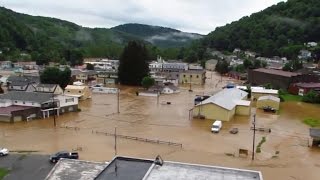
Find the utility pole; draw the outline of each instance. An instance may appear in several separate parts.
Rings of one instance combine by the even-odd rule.
[[[120,103],[119,105],[120,97],[120,90],[118,87],[117,92],[117,112],[119,115],[120,111]]]
[[[56,122],[55,113],[55,109],[54,96],[54,91],[52,94],[52,105],[53,113],[54,123],[54,127],[56,127]]]
[[[254,158],[255,154],[255,139],[256,125],[256,114],[254,114],[253,118],[254,116],[253,123],[253,140],[252,155],[252,160],[254,160],[255,156]]]
[[[192,83],[191,79],[192,77],[191,76],[193,75],[190,75],[190,87],[189,92],[192,92]]]
[[[114,138],[115,142],[114,144],[115,158],[117,155],[117,127],[115,127],[115,131],[114,135],[115,139]],[[117,163],[117,159],[115,159],[115,173],[117,177],[117,168],[118,170]]]
[[[159,105],[159,101],[160,93],[158,90],[157,97],[157,105]]]

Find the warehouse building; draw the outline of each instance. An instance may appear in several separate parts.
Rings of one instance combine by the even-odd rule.
[[[192,110],[192,113],[193,117],[203,117],[206,119],[216,120],[229,121],[236,115],[250,115],[250,106],[251,102],[246,100],[248,93],[239,89],[235,88],[228,89],[226,88],[216,94],[205,100],[196,105]]]

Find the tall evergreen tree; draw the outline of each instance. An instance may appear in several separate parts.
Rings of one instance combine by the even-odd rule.
[[[141,82],[144,77],[148,76],[149,72],[149,66],[147,62],[148,56],[147,50],[145,46],[145,45],[135,41],[132,41],[128,43],[128,44],[124,49],[124,50],[120,58],[119,73],[118,71],[119,80],[121,84],[132,85],[141,85]]]

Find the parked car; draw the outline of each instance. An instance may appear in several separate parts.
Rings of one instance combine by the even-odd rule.
[[[276,111],[276,109],[269,106],[264,106],[266,107],[263,107],[264,112],[270,112],[275,113]]]
[[[212,124],[211,131],[211,132],[215,133],[219,133],[219,132],[222,127],[222,121],[218,120],[217,120]]]
[[[50,156],[49,160],[54,163],[58,161],[62,158],[69,159],[78,159],[79,157],[78,153],[76,152],[69,152],[65,151],[62,151],[58,152]]]
[[[0,156],[5,156],[9,154],[9,150],[5,148],[1,148],[0,146]]]

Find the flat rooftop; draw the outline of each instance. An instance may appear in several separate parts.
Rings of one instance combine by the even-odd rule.
[[[86,180],[93,179],[108,165],[105,163],[101,163],[85,161],[78,160],[64,159],[60,159],[58,162],[51,171],[46,178],[46,180]]]
[[[301,75],[300,73],[291,72],[280,70],[270,69],[262,68],[258,68],[260,69],[256,69],[252,71],[260,72],[268,74],[272,74],[280,76],[289,77],[291,77]]]
[[[153,161],[149,160],[140,159],[136,159],[123,157],[117,157],[113,159],[113,161],[94,179],[97,180],[142,180],[145,175],[153,164]]]
[[[172,162],[164,162],[163,166],[154,166],[148,175],[143,179],[146,180],[203,180],[263,180],[260,172],[245,170],[228,168],[222,167],[206,166],[202,165],[188,164]]]

